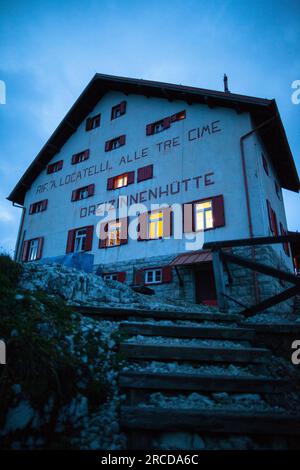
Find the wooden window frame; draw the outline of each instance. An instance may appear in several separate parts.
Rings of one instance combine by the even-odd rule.
[[[73,165],[81,163],[85,161],[89,158],[90,154],[90,150],[88,149],[85,150],[72,155],[71,164]]]
[[[58,160],[60,161],[57,161],[48,165],[47,168],[47,174],[52,174],[57,172],[61,170],[62,170],[63,166],[63,160]]]
[[[86,119],[86,125],[85,129],[87,132],[95,129],[99,127],[100,127],[101,121],[101,113],[98,114],[93,116]]]
[[[46,210],[48,206],[48,199],[43,199],[45,200],[38,201],[36,202],[31,204],[29,208],[29,215],[40,213]]]
[[[111,110],[111,120],[113,120],[117,119],[125,114],[126,114],[127,102],[125,101],[123,101],[113,106]],[[115,114],[120,113],[117,115]]]

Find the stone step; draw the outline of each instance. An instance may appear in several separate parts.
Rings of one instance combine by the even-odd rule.
[[[269,350],[262,348],[240,347],[242,348],[218,347],[179,345],[153,344],[131,343],[124,342],[120,346],[120,351],[124,354],[127,359],[144,360],[171,361],[169,360],[181,361],[229,363],[261,363],[266,361],[271,355]]]
[[[276,413],[251,410],[251,411],[238,410],[190,409],[162,408],[155,407],[123,406],[121,409],[121,425],[123,429],[145,431],[190,431],[198,433],[223,434],[223,433],[234,434],[274,435],[289,436],[300,436],[300,416],[288,416],[283,413]]]
[[[197,338],[220,339],[230,340],[234,339],[242,341],[250,341],[254,339],[255,335],[255,331],[250,329],[245,328],[223,327],[200,326],[198,327],[193,326],[165,325],[142,323],[128,322],[130,323],[121,323],[120,329],[131,335],[156,336],[182,338]]]
[[[114,308],[106,307],[75,306],[74,306],[73,305],[73,310],[85,315],[100,319],[104,318],[123,319],[132,319],[136,320],[149,319],[149,318],[159,320],[184,320],[198,322],[204,321],[233,322],[238,322],[244,319],[243,317],[237,314],[213,313],[208,312],[200,313],[194,312],[172,311],[147,310],[139,309]]]
[[[293,387],[293,383],[288,380],[249,376],[234,376],[227,374],[222,375],[210,374],[197,374],[163,373],[136,371],[126,371],[120,373],[119,382],[120,387],[127,390],[134,389],[151,391],[156,390],[218,392],[220,391],[238,393],[242,392],[249,393],[266,393],[270,394],[291,391]]]

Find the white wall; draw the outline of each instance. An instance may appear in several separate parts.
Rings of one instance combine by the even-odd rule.
[[[63,170],[51,175],[46,175],[46,169],[39,175],[26,195],[25,202],[26,209],[31,203],[48,198],[48,207],[45,212],[25,217],[26,239],[44,235],[43,258],[65,254],[68,230],[87,225],[96,225],[100,218],[95,215],[80,217],[80,211],[83,207],[111,200],[120,194],[128,195],[176,181],[202,175],[199,189],[192,183],[187,191],[182,190],[180,194],[160,198],[157,202],[170,204],[176,202],[182,203],[216,195],[223,194],[225,207],[225,226],[205,232],[205,241],[240,238],[249,236],[244,185],[242,171],[239,143],[240,136],[251,129],[250,117],[248,113],[237,114],[234,110],[223,108],[210,109],[207,105],[194,104],[190,106],[184,101],[169,101],[157,98],[148,98],[138,95],[125,95],[118,92],[110,92],[105,95],[95,107],[90,116],[101,113],[101,124],[99,128],[86,133],[84,121],[51,162],[64,159]],[[185,248],[185,240],[157,240],[142,242],[130,240],[127,245],[106,249],[98,249],[98,239],[94,232],[93,249],[96,264],[113,262],[183,252]],[[250,175],[250,186],[251,202],[255,235],[268,235],[264,211],[260,201],[266,196],[261,194],[264,185],[270,185],[262,177],[256,176],[257,166],[258,144],[252,140],[246,144],[247,166]],[[120,190],[106,191],[107,178],[147,165],[154,164],[154,178],[141,183],[136,183]],[[152,136],[145,136],[145,125],[182,110],[186,110],[186,119],[172,124],[169,129]],[[200,140],[188,141],[188,130],[208,125],[215,121],[221,131],[210,135],[206,132]],[[72,190],[95,182],[95,195],[83,201],[71,202]],[[110,152],[104,152],[105,141],[126,133],[126,145]],[[110,120],[111,107],[125,99],[127,103],[126,115],[114,120]],[[71,165],[72,154],[90,148],[90,159],[77,165]],[[181,145],[159,152],[157,143],[175,138]],[[106,167],[107,160],[111,169],[89,176],[88,172],[83,176],[84,170],[95,165]],[[59,182],[69,175],[75,176],[80,169],[82,176],[80,181],[59,186]],[[139,159],[120,165],[120,157],[129,155],[131,160],[137,150]],[[285,222],[283,204],[270,198],[275,208],[280,205],[280,221]],[[207,186],[203,185],[204,175],[212,173],[213,184]],[[147,147],[147,156],[141,157],[139,152]],[[43,184],[47,185],[43,192],[37,192]],[[50,189],[53,179],[58,187]]]

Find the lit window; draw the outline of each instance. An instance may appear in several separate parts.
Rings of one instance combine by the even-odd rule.
[[[127,186],[128,182],[128,175],[126,174],[122,175],[121,175],[114,178],[114,189],[120,188],[126,186]]]
[[[161,283],[162,281],[162,269],[152,269],[154,270],[149,270],[145,271],[145,283],[148,284],[154,284]]]
[[[120,245],[120,239],[121,223],[119,222],[111,222],[109,223],[108,224],[108,230],[107,245],[111,247],[112,246],[116,246]]]
[[[204,201],[195,204],[195,230],[198,231],[205,230],[211,228],[213,228],[213,221],[212,202],[210,201]]]
[[[154,239],[161,238],[163,235],[163,214],[162,210],[157,212],[152,212],[149,217],[149,237],[150,239]]]
[[[85,250],[87,231],[85,227],[84,229],[80,229],[75,232],[75,239],[74,248],[74,252],[80,252]]]
[[[118,280],[118,276],[117,273],[111,273],[109,274],[104,274],[103,277],[104,280],[111,280],[116,281]]]
[[[39,238],[30,240],[29,245],[28,252],[27,261],[32,261],[37,259],[38,250],[39,244]]]

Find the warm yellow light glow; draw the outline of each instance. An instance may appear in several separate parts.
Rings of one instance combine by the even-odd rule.
[[[199,231],[211,228],[213,228],[213,221],[212,202],[210,201],[204,201],[196,204],[195,208],[196,214],[195,213],[196,224],[196,228],[195,226],[196,231]]]
[[[149,238],[152,239],[161,238],[163,235],[163,213],[164,212],[160,211],[159,212],[155,212],[151,213],[149,219],[150,219],[149,226]]]
[[[127,186],[128,178],[128,176],[126,175],[122,175],[116,178],[115,177],[114,185],[115,189],[120,188],[124,186]]]
[[[120,223],[110,223],[108,226],[108,245],[111,246],[115,246],[120,245],[120,231],[121,227]]]

